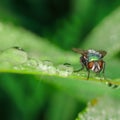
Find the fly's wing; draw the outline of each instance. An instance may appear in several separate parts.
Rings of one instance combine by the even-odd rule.
[[[87,56],[88,52],[89,51],[79,49],[77,48],[72,48],[73,51],[82,55]]]
[[[102,58],[108,53],[105,51],[101,50],[97,51],[101,54],[101,58]]]

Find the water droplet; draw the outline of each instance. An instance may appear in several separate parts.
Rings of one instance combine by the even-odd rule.
[[[52,62],[48,60],[44,60],[43,63],[43,65],[49,66],[53,66],[53,63]]]
[[[22,64],[25,68],[30,68],[37,69],[38,64],[38,60],[37,60],[33,58],[29,58],[26,62]]]
[[[13,46],[15,47],[11,47],[18,50],[24,51],[24,49],[17,46]]]
[[[5,61],[2,61],[0,64],[0,69],[11,69],[12,67],[12,66],[9,62]]]
[[[21,65],[17,65],[13,67],[13,69],[18,70],[28,70],[26,68]]]
[[[47,71],[47,69],[53,64],[49,61],[45,61],[47,60],[43,61],[39,61],[39,64],[38,69],[42,71]]]
[[[16,47],[11,47],[13,48],[9,48],[1,52],[0,57],[0,62],[4,61],[8,62],[13,65],[21,64],[25,62],[26,62],[28,57],[26,52],[20,49],[16,49]]]
[[[100,80],[102,80],[100,77],[96,76],[95,75],[95,79]]]
[[[55,74],[56,72],[56,68],[54,66],[50,66],[48,70],[47,71],[48,74]]]
[[[74,73],[75,76],[79,76],[83,78],[86,78],[87,73],[85,72],[87,71],[82,70],[78,72],[74,72]]]
[[[85,71],[81,71],[80,74],[82,77],[86,77],[86,72]]]
[[[60,76],[67,76],[72,74],[73,72],[73,67],[69,66],[71,65],[67,65],[61,64],[63,65],[59,65],[57,68],[57,71]]]
[[[45,61],[39,61],[38,68],[37,66],[38,70],[45,72],[49,74],[55,74],[56,72],[56,68],[54,67],[52,62],[48,60],[43,60]]]
[[[13,66],[13,69],[18,70],[19,70],[19,67],[17,66]]]

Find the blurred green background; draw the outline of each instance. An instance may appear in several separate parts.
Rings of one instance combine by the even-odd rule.
[[[77,47],[81,48],[85,47],[84,44],[87,40],[86,38],[90,35],[91,31],[98,25],[100,24],[102,20],[110,14],[116,9],[120,6],[120,0],[99,0],[101,1],[95,0],[0,0],[0,26],[2,23],[7,24],[11,24],[17,27],[21,27],[34,34],[41,37],[41,40],[48,42],[61,49],[65,51],[70,52],[72,47]],[[44,82],[40,81],[38,77],[31,75],[27,75],[0,73],[0,120],[74,120],[77,116],[78,112],[82,111],[86,106],[87,103],[83,100],[79,100],[68,94],[58,89],[53,85],[45,84]],[[120,58],[120,53],[117,53],[117,58]],[[1,44],[4,40],[0,38]],[[87,42],[88,46],[91,43]],[[43,55],[47,53],[42,53]],[[21,35],[22,38],[22,32]]]
[[[1,0],[0,5],[0,19],[4,21],[5,22],[11,22],[15,24],[16,25],[21,26],[43,37],[48,38],[49,41],[53,43],[62,48],[65,49],[69,50],[74,46],[78,47],[81,46],[87,36],[90,32],[96,25],[100,23],[101,20],[109,14],[116,8],[120,5],[120,4],[119,0],[100,0],[102,1],[94,0]]]

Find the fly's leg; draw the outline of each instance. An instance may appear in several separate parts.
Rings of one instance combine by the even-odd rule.
[[[89,79],[90,74],[90,70],[87,69],[88,73],[87,80]]]
[[[118,85],[112,83],[107,80],[107,82],[108,86],[113,88],[113,89],[118,87]],[[103,71],[102,71],[104,79],[105,79],[105,73],[104,75],[106,64],[103,60],[104,65],[103,63]]]
[[[82,55],[80,58],[80,62],[82,66],[83,67],[77,70],[74,70],[74,72],[78,72],[84,69],[85,64],[84,63],[85,60],[84,59]]]
[[[74,71],[74,72],[78,72],[84,69],[84,64],[82,64],[82,68],[79,69]],[[88,73],[87,78],[88,81],[90,74],[90,70],[86,68]]]
[[[79,70],[74,70],[74,72],[78,72],[84,69],[84,65],[82,63],[82,68],[78,69]]]
[[[100,74],[102,70],[102,74],[104,80],[105,78],[105,73],[104,75],[105,71],[105,62],[103,60],[103,67],[101,71],[97,72],[96,75],[97,76],[99,77],[102,82],[101,74]]]
[[[103,77],[105,80],[105,70],[106,64],[103,60],[103,70],[102,71]]]

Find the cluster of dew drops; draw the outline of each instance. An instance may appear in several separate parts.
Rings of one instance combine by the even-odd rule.
[[[12,69],[14,70],[33,71],[41,72],[52,75],[57,74],[61,76],[65,76],[64,77],[71,75],[73,72],[73,67],[69,64],[63,64],[55,65],[49,60],[41,60],[37,58],[35,58],[28,56],[28,53],[21,48],[17,47],[13,47],[9,48],[0,52],[0,65],[1,69]]]

